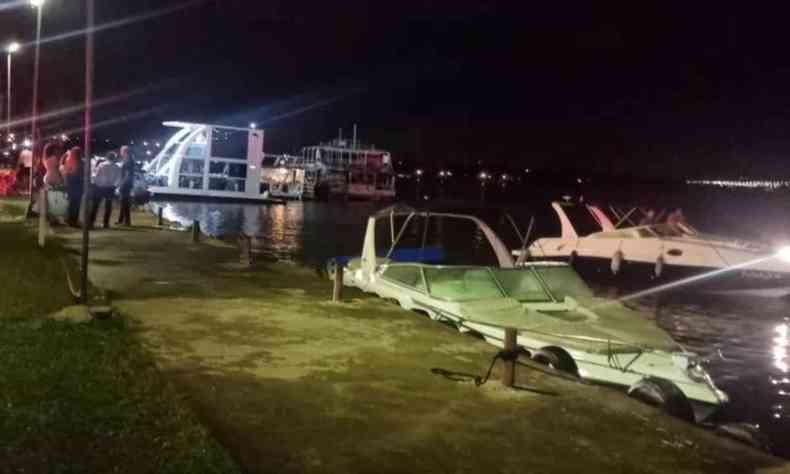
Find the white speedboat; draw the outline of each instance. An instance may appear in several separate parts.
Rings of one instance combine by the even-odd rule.
[[[627,388],[630,394],[663,406],[669,412],[687,419],[702,419],[728,400],[727,395],[716,387],[695,354],[686,351],[646,317],[616,301],[597,298],[569,265],[555,262],[531,263],[517,268],[505,245],[487,225],[473,216],[390,208],[369,217],[361,257],[335,258],[327,268],[331,277],[339,264],[344,268],[343,280],[345,284],[396,302],[406,309],[417,311],[456,327],[459,331],[478,334],[491,344],[503,347],[505,328],[517,329],[517,342],[532,359],[588,380]],[[466,253],[472,255],[473,241],[496,259],[493,265],[448,265],[447,260],[453,249],[437,243],[436,234],[452,235],[456,243],[461,229],[471,233]]]
[[[561,235],[557,237],[543,237],[532,242],[527,249],[529,258],[562,260],[571,263],[585,278],[611,276],[629,286],[663,289],[691,289],[696,291],[737,293],[778,297],[790,294],[790,248],[773,248],[759,243],[702,234],[686,223],[637,225],[630,224],[628,213],[614,213],[615,224],[610,217],[613,212],[594,205],[552,202],[552,206],[561,223]],[[519,256],[521,251],[517,250],[513,254]]]

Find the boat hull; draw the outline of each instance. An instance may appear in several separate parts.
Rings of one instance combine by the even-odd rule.
[[[584,279],[594,284],[619,288],[629,291],[641,291],[655,288],[664,291],[685,291],[709,293],[738,294],[766,297],[784,297],[790,295],[790,273],[765,271],[746,268],[731,269],[674,265],[665,265],[661,268],[660,275],[656,275],[656,264],[623,260],[617,273],[612,272],[612,263],[610,259],[593,257],[575,256],[571,263]],[[568,257],[552,257],[545,260],[569,261]]]

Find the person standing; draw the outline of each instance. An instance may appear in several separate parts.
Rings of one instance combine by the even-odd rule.
[[[116,158],[115,153],[110,153],[106,159],[99,161],[94,170],[94,181],[90,222],[91,228],[95,225],[98,209],[104,201],[103,228],[110,228],[110,219],[112,212],[112,202],[114,197],[116,186],[121,182],[121,170],[115,163]]]
[[[68,205],[67,224],[73,227],[79,227],[79,214],[84,186],[83,171],[83,165],[80,147],[72,147],[66,154],[63,160],[63,175],[65,182],[68,199]]]
[[[121,164],[121,178],[119,186],[119,190],[121,198],[121,206],[119,218],[117,224],[121,225],[130,226],[131,222],[130,214],[131,210],[131,196],[134,183],[134,170],[135,164],[129,152],[128,146],[122,146],[120,150]]]
[[[62,185],[63,183],[63,177],[59,169],[59,165],[61,150],[61,148],[57,142],[51,142],[46,144],[43,150],[43,162],[46,172],[44,178],[44,184],[50,188]]]

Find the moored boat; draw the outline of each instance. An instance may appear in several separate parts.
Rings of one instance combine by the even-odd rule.
[[[183,122],[164,122],[165,126],[179,129],[165,144],[155,158],[143,167],[148,190],[153,197],[229,200],[268,202],[268,193],[261,189],[261,168],[263,157],[263,130]]]
[[[620,212],[615,208],[606,209],[600,206],[554,202],[552,206],[561,224],[561,235],[557,237],[540,237],[530,244],[527,250],[529,258],[562,260],[571,263],[585,278],[596,279],[607,277],[609,281],[636,289],[652,288],[658,291],[677,289],[711,292],[720,292],[778,297],[790,294],[790,248],[773,248],[761,243],[704,234],[685,222],[653,222],[640,224],[640,220],[633,221],[632,217],[638,210]]]
[[[331,142],[313,146],[304,147],[298,156],[287,155],[273,156],[273,165],[266,167],[261,180],[267,185],[272,196],[290,199],[320,199],[339,198],[357,200],[391,200],[395,198],[395,174],[391,155],[388,151],[359,143],[355,137],[350,140],[343,139],[342,135]]]

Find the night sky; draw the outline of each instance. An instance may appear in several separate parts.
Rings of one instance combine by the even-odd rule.
[[[267,129],[267,152],[289,152],[334,137],[341,126],[346,134],[358,122],[362,139],[392,150],[398,158],[422,166],[483,163],[515,167],[575,168],[592,172],[678,177],[690,175],[790,176],[790,55],[787,50],[785,12],[668,5],[582,8],[569,4],[548,8],[527,2],[455,1],[397,2],[330,2],[233,0],[211,1],[97,0],[97,23],[139,19],[97,33],[96,98],[118,98],[96,109],[97,121],[114,121],[96,132],[117,141],[163,135],[161,121],[170,119],[241,125],[254,121]],[[80,103],[83,96],[83,37],[75,36],[42,44],[41,108],[45,112]],[[44,38],[84,28],[82,0],[49,0],[44,11]],[[35,12],[22,1],[0,1],[0,30],[26,43],[34,38]],[[29,113],[33,50],[29,45],[14,61],[15,111]],[[44,122],[51,132],[80,125],[79,111]]]

